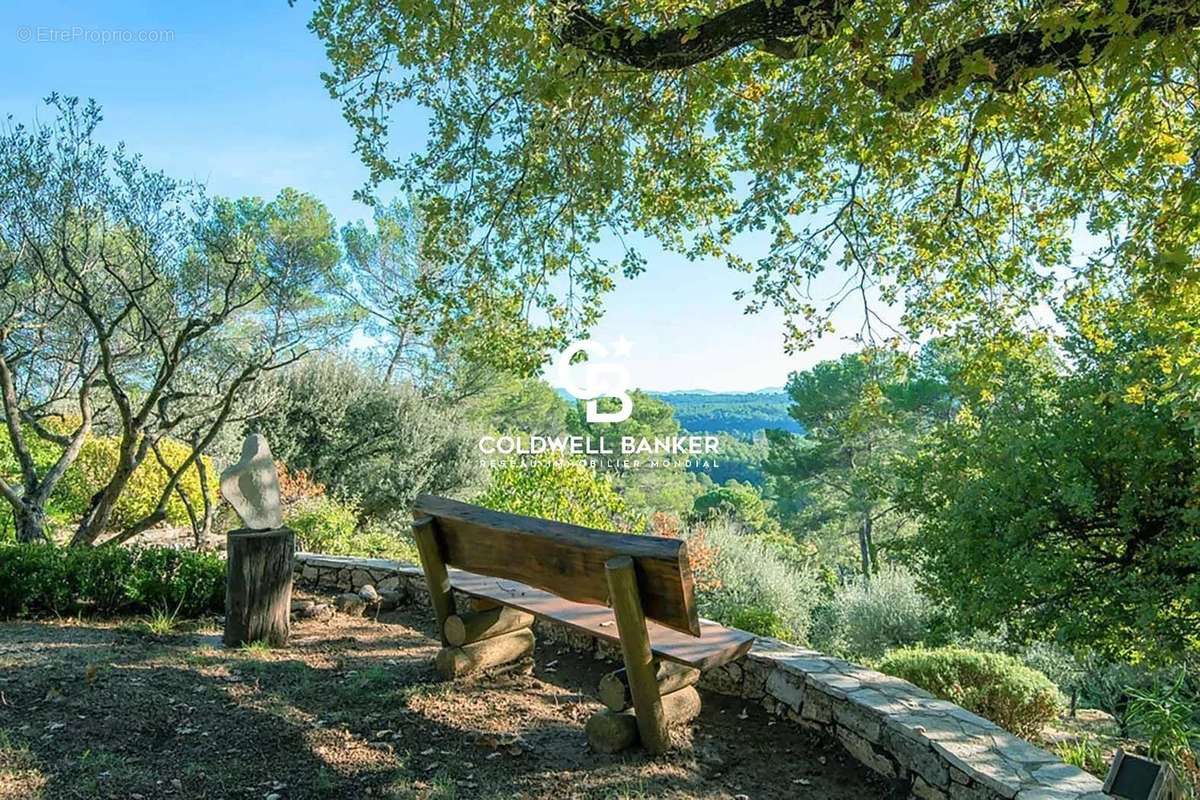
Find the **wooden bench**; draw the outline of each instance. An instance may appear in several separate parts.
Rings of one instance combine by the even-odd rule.
[[[530,627],[536,615],[620,645],[625,668],[605,676],[599,690],[607,709],[588,720],[587,735],[593,748],[611,753],[640,741],[651,754],[669,749],[669,724],[688,721],[699,712],[699,697],[694,686],[701,672],[745,655],[753,643],[753,635],[698,618],[685,541],[660,537],[619,534],[491,510],[435,496],[420,495],[414,505],[414,534],[444,647],[437,656],[438,671],[447,678],[529,661],[535,641]],[[456,610],[453,589],[471,598],[471,609]]]

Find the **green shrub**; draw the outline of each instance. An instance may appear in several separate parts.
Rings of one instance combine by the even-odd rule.
[[[224,608],[225,566],[224,560],[212,554],[157,547],[136,550],[133,566],[127,586],[127,595],[131,603],[140,609],[155,610],[171,610],[182,616],[194,616],[207,611],[220,611]]]
[[[1083,660],[1083,672],[1080,678],[1079,699],[1084,706],[1099,709],[1114,716],[1123,731],[1127,728],[1128,722],[1127,718],[1130,690],[1148,690],[1152,688],[1156,679],[1155,671],[1145,667],[1112,661],[1096,653],[1091,653]]]
[[[362,516],[382,521],[407,515],[414,497],[421,492],[444,494],[478,486],[483,478],[478,451],[478,436],[459,408],[450,407],[424,396],[411,386],[387,383],[369,369],[331,355],[301,360],[290,368],[273,373],[266,379],[263,388],[279,398],[262,416],[248,421],[245,432],[262,432],[270,442],[273,454],[294,470],[304,470],[338,496],[358,498]]]
[[[745,533],[731,520],[718,518],[691,532],[692,537],[703,530],[704,548],[711,553],[704,578],[697,589],[697,603],[701,614],[725,624],[795,642],[806,642],[810,629],[812,608],[819,595],[819,586],[813,574],[790,565],[770,543],[754,535]]]
[[[295,532],[297,539],[297,548],[302,551],[332,554],[339,544],[351,539],[358,523],[358,511],[352,504],[329,497],[315,497],[300,501],[286,512],[284,523]]]
[[[492,469],[490,487],[474,501],[478,504],[496,510],[607,530],[623,530],[641,527],[640,523],[631,521],[632,516],[624,500],[614,488],[610,477],[599,473],[580,463],[552,458],[532,458],[506,461]]]
[[[129,583],[134,567],[136,551],[122,547],[101,547],[97,548],[73,548],[62,551],[65,573],[72,581],[71,596],[86,599],[95,609],[104,613],[116,612],[129,597]]]
[[[788,639],[792,637],[792,632],[774,610],[754,607],[734,608],[730,613],[729,625],[757,635],[781,639]]]
[[[359,528],[360,512],[355,504],[326,496],[306,498],[296,504],[285,514],[285,524],[296,533],[298,550],[329,555],[356,556],[395,559],[417,564],[416,549],[409,539],[374,524]]]
[[[933,649],[910,648],[892,651],[878,664],[881,671],[909,681],[941,698],[954,702],[1021,736],[1032,737],[1038,735],[1047,723],[1056,718],[1061,708],[1060,694],[1054,684],[1043,674],[1025,666],[1013,657],[1001,654],[982,652],[956,647]]]
[[[0,545],[0,615],[7,616],[25,612],[50,612],[61,614],[90,610],[100,613],[167,611],[185,616],[222,611],[224,603],[225,563],[218,555],[158,547],[133,549],[120,547],[64,548],[50,544],[24,544],[20,545]]]
[[[939,605],[918,590],[916,577],[903,567],[886,567],[868,581],[859,576],[835,589],[832,597],[817,609],[814,642],[819,649],[862,659],[877,659],[890,649],[918,644],[935,645],[944,643],[945,627],[944,615]]]
[[[953,643],[961,647],[980,651],[1005,653],[1016,658],[1026,666],[1044,674],[1068,697],[1073,697],[1086,707],[1099,708],[1112,713],[1113,702],[1121,691],[1119,685],[1114,694],[1110,685],[1106,690],[1106,701],[1103,705],[1095,697],[1089,698],[1085,690],[1090,676],[1095,679],[1095,673],[1113,674],[1111,663],[1090,655],[1082,654],[1078,657],[1065,647],[1053,641],[1037,640],[1026,642],[1013,641],[1006,626],[1002,624],[992,631],[975,631],[956,637]]]

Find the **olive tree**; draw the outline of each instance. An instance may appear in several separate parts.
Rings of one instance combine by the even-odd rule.
[[[103,424],[119,438],[115,465],[87,507],[71,542],[91,545],[107,532],[114,508],[139,464],[156,457],[170,474],[157,502],[147,514],[116,531],[109,541],[122,542],[161,522],[182,475],[193,467],[230,421],[248,413],[243,404],[249,389],[262,375],[300,358],[332,331],[338,318],[322,290],[339,255],[334,225],[327,211],[314,199],[287,189],[275,200],[210,200],[200,188],[151,170],[122,146],[106,148],[95,135],[102,116],[96,104],[52,96],[48,101],[57,116],[49,125],[11,127],[0,141],[0,229],[13,293],[3,343],[6,423],[24,478],[24,492],[4,491],[18,518],[33,519],[24,538],[32,538],[36,508],[76,454],[89,426],[98,422],[93,403],[104,402]],[[40,477],[25,456],[23,420],[36,436],[58,440],[64,451],[53,467]],[[48,413],[62,413],[67,402],[78,405],[80,423],[67,433],[56,433],[40,421]],[[157,446],[168,435],[192,444],[191,456],[169,468]],[[26,358],[27,343],[52,334],[64,342]]]

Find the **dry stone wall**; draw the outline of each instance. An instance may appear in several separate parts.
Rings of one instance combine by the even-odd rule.
[[[961,707],[936,698],[908,682],[838,659],[768,638],[758,638],[748,656],[705,674],[700,685],[717,693],[741,697],[764,706],[767,711],[809,729],[820,730],[837,739],[862,764],[909,787],[911,797],[934,800],[1105,800],[1101,781]],[[308,587],[335,592],[355,591],[368,583],[379,590],[398,590],[405,602],[429,605],[423,575],[418,567],[382,559],[338,557],[301,553],[296,556],[297,580]],[[539,636],[617,661],[620,651],[609,643],[541,619],[537,626]]]

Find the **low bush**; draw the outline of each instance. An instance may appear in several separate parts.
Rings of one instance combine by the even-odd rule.
[[[1004,653],[1017,659],[1026,666],[1044,674],[1058,687],[1065,697],[1071,698],[1075,705],[1104,710],[1113,713],[1114,702],[1123,690],[1124,682],[1120,676],[1138,672],[1134,667],[1119,668],[1113,663],[1086,652],[1077,656],[1064,646],[1054,641],[1038,640],[1025,642],[1012,640],[1006,625],[1001,624],[994,629],[987,631],[973,631],[957,636],[952,643],[964,648],[988,652]],[[1104,697],[1089,695],[1088,690],[1089,681],[1096,683],[1098,692],[1103,692]]]
[[[692,530],[689,539],[702,533],[704,546],[711,553],[703,574],[696,575],[697,603],[701,614],[725,624],[744,629],[756,634],[797,642],[806,642],[810,631],[812,608],[820,593],[815,576],[793,566],[767,541],[745,532],[735,522],[718,518]]]
[[[901,567],[886,567],[868,581],[859,576],[834,589],[833,595],[817,609],[815,616],[814,644],[818,649],[861,659],[878,659],[889,649],[919,644],[938,645],[945,643],[945,616],[940,606],[919,590],[915,575]]]
[[[1056,718],[1061,709],[1061,698],[1057,688],[1045,675],[1022,664],[1019,660],[1003,654],[982,652],[956,647],[944,647],[935,649],[912,648],[895,650],[887,654],[879,664],[880,671],[909,681],[943,699],[949,700],[993,721],[1002,727],[1020,736],[1031,737],[1038,735],[1047,723]]]
[[[74,613],[87,610],[102,613],[165,611],[183,616],[192,616],[224,610],[225,561],[217,555],[159,547],[129,548],[104,546],[96,548],[64,548],[50,544],[0,545],[0,615],[8,616],[26,612]]]
[[[285,524],[296,533],[298,550],[333,555],[397,559],[413,563],[417,562],[415,547],[409,538],[374,523],[360,528],[360,512],[355,504],[326,496],[314,496],[295,502],[285,514]]]
[[[1109,764],[1108,755],[1103,746],[1091,735],[1085,734],[1078,739],[1064,741],[1054,747],[1055,751],[1063,761],[1089,773],[1102,778],[1106,776]]]

